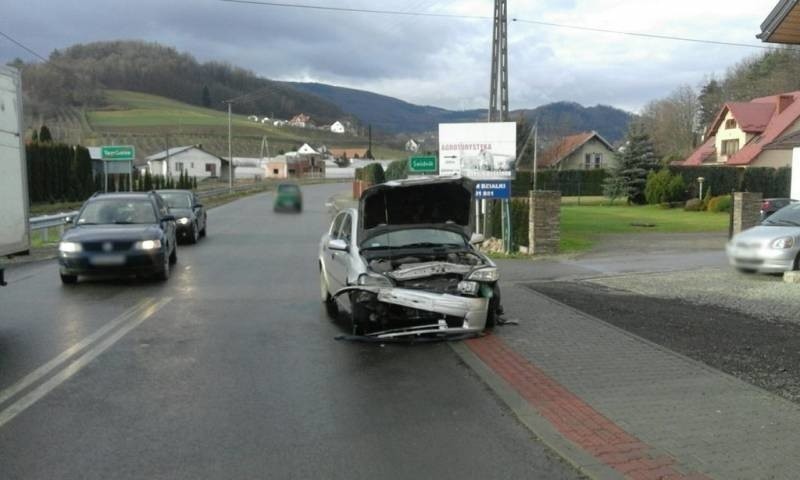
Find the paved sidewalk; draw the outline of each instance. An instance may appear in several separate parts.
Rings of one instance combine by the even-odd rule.
[[[794,479],[800,476],[800,407],[758,388],[623,331],[606,323],[556,302],[521,285],[509,286],[504,291],[504,304],[509,316],[520,319],[520,325],[499,328],[495,335],[469,342],[469,348],[523,397],[569,441],[627,478],[705,478],[700,475],[723,480],[748,479]]]

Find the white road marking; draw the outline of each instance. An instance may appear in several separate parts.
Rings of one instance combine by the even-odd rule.
[[[102,327],[92,334],[86,337],[37,369],[13,385],[0,392],[0,406],[12,397],[50,373],[54,369],[87,346],[93,343],[120,325],[128,320],[141,310],[155,303],[155,299],[150,298],[146,298],[124,312],[113,320]]]
[[[93,346],[75,360],[67,365],[48,380],[14,402],[0,412],[0,428],[79,371],[123,337],[172,301],[172,297],[166,297],[154,303],[152,299],[145,301],[145,305],[137,306],[122,315],[109,324],[110,328],[103,327],[103,334],[122,324],[118,330]],[[68,352],[73,351],[67,358],[83,347],[75,349],[79,343],[57,357],[46,365],[53,363]],[[92,338],[86,345],[103,336],[99,331],[85,339],[81,343]],[[34,383],[36,379],[28,381],[27,386]],[[51,366],[50,370],[56,367],[61,361]],[[10,388],[19,391],[17,385]],[[39,375],[37,379],[45,375],[45,373]],[[44,366],[29,376],[40,371]],[[26,377],[21,383],[29,379]]]

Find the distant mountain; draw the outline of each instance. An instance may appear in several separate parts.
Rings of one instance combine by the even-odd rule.
[[[372,124],[374,128],[393,133],[417,133],[435,131],[439,123],[479,121],[485,120],[487,113],[486,109],[454,111],[436,107],[416,105],[391,97],[360,90],[317,83],[307,83],[287,82],[286,84],[296,89],[325,99],[344,111],[355,116],[364,124]],[[538,120],[542,134],[547,137],[556,137],[582,131],[595,130],[612,143],[623,139],[633,115],[613,107],[602,105],[587,108],[573,102],[557,102],[532,109],[527,109],[510,112],[511,120],[523,115],[530,121]]]

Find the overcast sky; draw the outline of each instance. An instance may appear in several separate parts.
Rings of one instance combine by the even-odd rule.
[[[492,23],[488,20],[468,20],[343,13],[226,3],[216,0],[79,0],[5,0],[17,4],[0,15],[0,29],[46,57],[53,49],[96,40],[137,39],[156,41],[190,53],[200,60],[223,60],[269,78],[321,82],[373,91],[412,102],[454,109],[486,108],[488,101]],[[575,101],[585,105],[606,104],[635,111],[651,100],[662,97],[683,83],[697,87],[711,74],[722,75],[727,68],[760,50],[586,32],[509,22],[510,108],[527,108],[554,101]],[[509,17],[602,28],[690,37],[759,45],[754,35],[778,0],[509,0]],[[286,3],[492,16],[493,0],[380,0],[282,0]],[[34,57],[0,37],[0,59],[4,63],[18,56],[30,61]]]

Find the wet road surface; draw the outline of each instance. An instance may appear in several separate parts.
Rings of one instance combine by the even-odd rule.
[[[62,287],[55,262],[28,264],[8,270],[9,286],[0,290],[0,479],[25,479],[420,478],[519,478],[572,479],[580,476],[541,446],[445,344],[385,345],[342,343],[333,339],[346,328],[327,319],[320,306],[316,255],[318,239],[331,218],[324,205],[326,198],[347,188],[344,184],[304,188],[306,211],[299,215],[273,214],[271,194],[255,196],[209,211],[209,236],[196,245],[179,247],[179,261],[168,283],[126,280],[82,281],[76,286]]]

